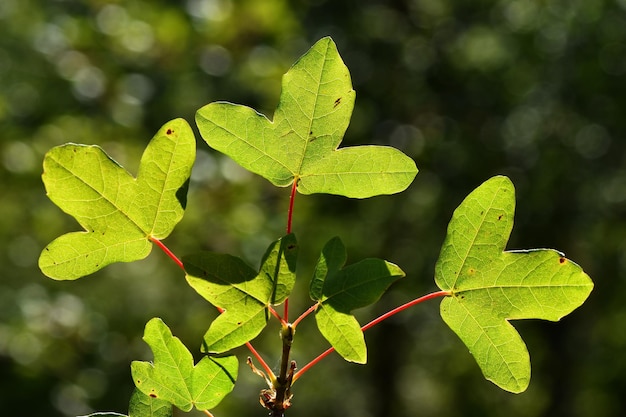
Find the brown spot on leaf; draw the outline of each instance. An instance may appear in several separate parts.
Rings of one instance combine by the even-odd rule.
[[[567,261],[568,260],[564,257],[560,257],[559,259],[559,263],[561,264],[565,264]]]
[[[151,393],[148,395],[152,398],[157,398],[157,395],[153,393]]]
[[[174,131],[172,129],[168,129],[166,132],[167,135],[170,135],[174,133]]]
[[[501,220],[502,219],[504,215],[502,214],[501,213],[498,217],[498,220]]]
[[[339,97],[339,98],[335,100],[334,105],[333,107],[336,108],[341,102],[342,97]]]

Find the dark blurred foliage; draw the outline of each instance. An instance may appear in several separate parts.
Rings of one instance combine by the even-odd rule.
[[[193,123],[194,111],[210,101],[227,100],[255,107],[270,116],[278,101],[281,74],[320,37],[331,34],[351,72],[357,95],[356,109],[343,145],[374,143],[397,146],[415,159],[421,170],[412,186],[402,194],[357,201],[328,195],[298,196],[293,227],[301,243],[300,284],[292,298],[292,317],[309,306],[307,288],[312,266],[323,243],[337,234],[347,243],[350,261],[376,256],[398,263],[408,274],[376,305],[357,313],[362,322],[434,289],[433,268],[452,211],[468,193],[493,174],[509,175],[517,187],[518,209],[509,248],[553,247],[563,251],[591,274],[596,286],[587,304],[559,323],[532,321],[516,322],[530,349],[534,373],[527,393],[507,394],[485,380],[467,350],[439,319],[437,301],[415,307],[368,331],[369,364],[361,367],[331,356],[297,382],[290,416],[616,416],[626,411],[626,302],[626,221],[626,1],[594,0],[461,0],[329,1],[243,0],[0,0],[0,411],[3,416],[72,416],[106,410],[125,412],[132,387],[128,362],[152,357],[141,339],[145,322],[159,315],[186,344],[195,349],[216,312],[187,286],[179,269],[158,250],[141,262],[114,265],[76,282],[54,282],[41,275],[36,264],[40,249],[56,236],[77,229],[77,224],[48,201],[40,179],[42,158],[49,148],[68,141],[100,145],[133,173],[143,148],[162,123],[180,116]],[[186,216],[166,243],[180,256],[200,249],[233,253],[256,265],[267,244],[283,233],[289,193],[240,169],[199,141]],[[263,383],[242,364],[239,386],[215,411],[216,417],[265,415],[255,399]],[[293,357],[302,365],[326,348],[311,318],[299,326]],[[279,344],[275,322],[255,344],[272,365],[277,364]]]

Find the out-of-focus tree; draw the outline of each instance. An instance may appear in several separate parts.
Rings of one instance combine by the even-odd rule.
[[[41,248],[53,238],[77,226],[47,200],[40,180],[42,155],[53,146],[70,141],[99,144],[130,170],[136,168],[142,149],[160,125],[178,116],[192,121],[196,110],[210,101],[225,100],[253,106],[271,116],[280,92],[280,77],[300,54],[322,36],[332,35],[350,69],[357,94],[355,112],[343,145],[368,143],[393,144],[414,158],[421,170],[410,189],[397,196],[355,201],[333,196],[298,196],[294,230],[312,246],[302,248],[304,282],[323,243],[336,234],[343,238],[353,259],[375,255],[398,263],[408,274],[376,307],[358,313],[368,318],[432,288],[433,267],[452,211],[469,191],[493,174],[509,174],[518,189],[518,211],[510,248],[544,246],[563,250],[593,277],[597,287],[587,305],[559,324],[527,322],[520,327],[532,355],[534,375],[528,392],[518,395],[505,394],[483,380],[470,355],[441,322],[435,303],[409,311],[366,333],[370,355],[367,366],[350,365],[331,357],[299,382],[292,415],[399,416],[521,415],[526,416],[612,416],[622,410],[626,376],[626,333],[620,330],[626,311],[622,298],[626,291],[626,161],[626,1],[458,1],[190,0],[178,2],[137,0],[1,0],[0,5],[0,334],[0,410],[4,416],[71,416],[95,410],[125,410],[132,387],[128,362],[150,356],[140,337],[143,326],[152,316],[161,316],[189,346],[199,340],[215,311],[183,283],[181,273],[157,252],[141,263],[115,265],[72,285],[45,279],[35,264]],[[186,216],[167,244],[181,254],[203,248],[257,259],[267,243],[282,234],[288,196],[199,143]],[[260,381],[242,370],[243,383],[216,411],[217,416],[260,414],[255,398]],[[294,355],[304,363],[325,347],[313,326],[301,325],[298,336],[321,341],[294,346]],[[270,337],[258,345],[271,358],[278,343]],[[304,289],[293,308],[308,306]],[[139,286],[148,280],[152,284],[150,292]]]

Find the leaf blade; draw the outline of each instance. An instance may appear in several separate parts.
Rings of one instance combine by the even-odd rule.
[[[147,323],[144,335],[144,340],[152,349],[154,356],[154,363],[135,361],[131,363],[131,372],[137,388],[147,396],[167,401],[184,411],[190,411],[194,406],[201,411],[216,406],[233,388],[237,373],[238,363],[234,356],[218,358],[204,357],[195,366],[191,354],[178,338],[174,337],[169,329],[162,320],[155,318]]]
[[[39,260],[39,266],[43,273],[54,279],[76,279],[94,272],[114,262],[129,262],[145,258],[151,250],[150,238],[165,238],[183,216],[186,197],[186,186],[195,157],[195,140],[188,124],[183,119],[175,119],[165,124],[155,135],[145,150],[139,170],[139,176],[135,178],[112,159],[100,147],[71,144],[55,147],[46,154],[42,178],[49,198],[66,213],[74,217],[85,231],[64,234],[56,239],[43,250]]]
[[[556,321],[581,306],[592,290],[593,283],[580,267],[556,251],[547,249],[523,251],[504,251],[513,226],[515,202],[513,185],[507,177],[494,177],[484,183],[470,194],[454,212],[435,270],[435,282],[443,290],[451,293],[441,301],[441,317],[469,348],[486,378],[502,388],[512,392],[523,392],[530,382],[530,358],[524,342],[509,321],[532,318]]]
[[[356,94],[353,90],[349,72],[342,60],[332,39],[327,37],[320,40],[292,66],[290,70],[283,76],[280,100],[273,121],[247,107],[220,102],[208,104],[196,113],[196,122],[202,136],[209,146],[229,156],[243,167],[267,179],[276,186],[285,187],[296,181],[298,189],[302,194],[325,193],[342,195],[354,198],[365,198],[382,194],[393,194],[408,188],[418,171],[413,160],[396,149],[379,146],[356,147],[337,149],[348,126],[354,105]]]
[[[359,323],[351,313],[355,309],[364,307],[377,301],[392,283],[404,276],[404,272],[397,266],[389,262],[378,259],[366,259],[345,267],[346,255],[345,247],[339,238],[333,238],[324,247],[316,267],[310,288],[310,297],[319,304],[315,314],[318,329],[327,340],[345,360],[358,363],[365,363],[367,359],[366,344]]]
[[[291,292],[295,282],[295,272],[298,247],[294,234],[289,234],[271,243],[263,256],[260,269],[256,272],[239,258],[229,255],[211,253],[207,252],[183,257],[187,281],[200,295],[212,304],[222,310],[222,314],[212,322],[204,337],[203,352],[222,353],[246,343],[258,335],[266,325],[269,318],[269,305],[283,303]]]

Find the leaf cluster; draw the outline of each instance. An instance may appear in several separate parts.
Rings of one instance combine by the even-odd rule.
[[[180,118],[164,124],[145,149],[136,178],[115,162],[100,147],[69,144],[52,149],[45,157],[43,180],[50,199],[79,223],[84,230],[59,236],[42,251],[38,265],[52,279],[71,280],[86,276],[114,262],[129,262],[146,258],[154,243],[165,250],[185,272],[187,283],[221,313],[203,335],[203,358],[195,365],[191,353],[158,317],[146,324],[144,339],[154,352],[154,363],[132,362],[131,371],[137,389],[130,402],[130,416],[170,416],[173,405],[184,411],[212,409],[233,389],[237,376],[238,360],[228,352],[245,344],[255,353],[250,343],[275,316],[281,323],[283,344],[280,370],[277,376],[269,367],[252,370],[264,376],[270,386],[261,393],[261,402],[278,416],[290,405],[291,385],[307,367],[296,373],[296,363],[289,363],[289,353],[297,324],[312,311],[321,334],[346,361],[365,363],[368,355],[362,326],[353,315],[353,311],[376,302],[395,281],[405,275],[399,266],[381,259],[366,259],[347,265],[347,251],[339,237],[331,238],[322,250],[310,282],[309,293],[314,305],[291,324],[273,308],[287,302],[296,282],[298,243],[291,229],[291,207],[288,216],[287,234],[269,244],[257,270],[234,255],[209,252],[193,253],[179,260],[160,242],[170,234],[185,212],[188,179],[195,159],[195,139],[189,124]],[[436,267],[435,282],[440,289],[442,318],[468,347],[486,378],[507,391],[522,392],[530,381],[530,359],[525,345],[510,321],[531,318],[557,321],[583,303],[594,285],[580,267],[555,250],[505,251],[513,225],[515,202],[514,187],[508,178],[499,176],[488,180],[470,194],[454,212]],[[272,120],[246,106],[222,102],[211,103],[197,111],[196,123],[206,144],[279,187],[292,187],[291,206],[297,191],[301,194],[328,193],[356,199],[401,192],[410,185],[418,170],[413,160],[399,150],[384,146],[361,146],[338,148],[353,111],[355,96],[348,71],[330,37],[319,40],[283,77],[281,99]],[[389,313],[394,314],[416,303],[419,299]]]

